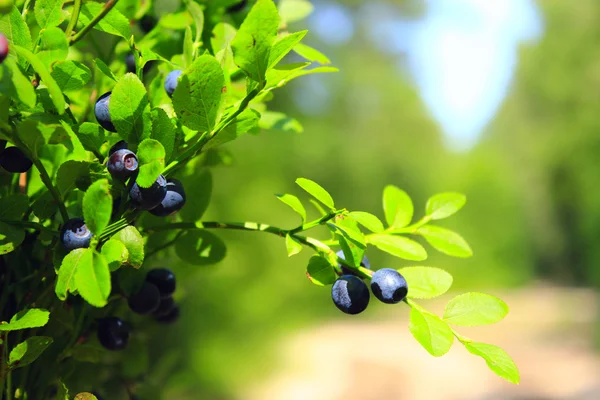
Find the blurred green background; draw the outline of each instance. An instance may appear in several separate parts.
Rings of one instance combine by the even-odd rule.
[[[495,343],[508,349],[522,369],[524,389],[534,392],[552,379],[551,372],[536,379],[534,360],[565,361],[573,335],[571,318],[592,313],[592,318],[578,320],[576,332],[590,332],[576,347],[597,367],[593,345],[595,294],[582,288],[595,288],[600,281],[600,125],[600,4],[597,0],[491,1],[505,4],[504,28],[498,28],[498,42],[482,42],[479,48],[468,41],[486,21],[481,15],[464,13],[478,8],[467,0],[441,1],[375,1],[314,1],[315,10],[308,20],[293,26],[290,30],[311,29],[306,41],[328,55],[341,72],[298,81],[276,94],[273,106],[300,120],[304,133],[263,132],[260,136],[246,136],[226,147],[235,159],[232,165],[213,169],[214,193],[205,220],[262,222],[286,228],[298,223],[295,216],[273,196],[277,193],[301,194],[293,181],[298,177],[312,178],[330,191],[338,204],[353,210],[369,211],[381,217],[381,192],[386,184],[395,184],[413,196],[419,218],[429,195],[448,190],[466,193],[468,201],[464,210],[441,225],[457,230],[470,242],[475,254],[471,259],[453,259],[432,252],[425,265],[444,267],[455,276],[455,290],[480,290],[506,297],[513,311],[528,310],[517,331],[500,337]],[[167,398],[214,399],[251,398],[250,391],[277,373],[295,373],[282,358],[282,344],[298,333],[343,326],[326,348],[344,347],[349,352],[368,343],[348,341],[354,327],[390,321],[403,321],[398,328],[406,332],[407,307],[392,308],[374,302],[365,313],[352,317],[341,314],[331,303],[328,288],[315,287],[304,277],[309,250],[289,259],[281,238],[253,233],[218,231],[228,246],[228,256],[218,265],[203,268],[183,266],[171,252],[154,262],[178,270],[181,285],[182,319],[155,341],[174,350],[155,364],[173,374],[166,384]],[[425,74],[446,68],[446,62],[428,66],[426,57],[415,60],[415,46],[425,45],[411,30],[434,12],[471,32],[462,46],[462,36],[438,31],[439,43],[450,38],[461,52],[447,55],[447,63],[481,71],[483,79],[446,75],[452,83],[449,93],[435,92],[444,81],[430,83],[430,96],[420,83]],[[525,337],[546,310],[528,303],[532,297],[541,304],[552,303],[556,291],[569,300],[585,292],[586,298],[556,317],[559,327],[542,334],[546,341],[566,351],[555,356],[518,354],[520,347],[510,341]],[[461,137],[461,129],[436,117],[432,103],[439,99],[438,110],[452,110],[452,100],[460,100],[461,84],[480,92],[463,115],[478,118],[478,112],[490,115],[469,137]],[[510,37],[516,24],[536,24],[540,30],[533,41],[512,40],[508,50],[501,40]],[[367,252],[374,268],[412,265],[379,252]],[[501,393],[497,399],[515,398],[508,386],[495,387],[498,379],[489,373],[490,393]],[[590,386],[586,380],[568,394],[534,398],[598,398],[576,394]],[[431,399],[497,398],[480,395],[452,397],[442,385]],[[478,69],[478,58],[508,65],[500,69]],[[358,391],[344,398],[416,398],[394,394],[392,382],[387,396],[361,397]],[[517,3],[527,3],[536,15],[527,23]],[[487,94],[497,97],[497,105],[483,110],[476,104],[485,103]],[[418,349],[417,342],[401,337],[396,345]],[[276,391],[261,398],[290,398]],[[442,370],[421,371],[423,376],[446,373]],[[410,360],[431,358],[422,350]],[[329,380],[343,379],[331,370]],[[298,391],[298,398],[317,398]],[[474,361],[485,375],[484,363]],[[554,289],[538,292],[540,285]],[[453,21],[452,13],[463,13]]]

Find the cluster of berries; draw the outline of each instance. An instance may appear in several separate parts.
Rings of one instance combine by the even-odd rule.
[[[356,314],[360,313],[366,309],[369,303],[370,297],[370,292],[365,282],[357,276],[350,270],[342,266],[341,267],[343,274],[337,279],[332,288],[332,299],[337,308],[343,312],[349,314]],[[408,292],[408,288],[406,280],[400,273],[393,269],[386,268],[375,271],[371,279],[371,291],[376,298],[386,304],[395,304],[404,300]],[[370,263],[365,255],[360,265],[365,268],[370,269]],[[343,251],[339,251],[336,256],[345,259]]]
[[[149,271],[143,284],[139,291],[128,298],[129,309],[138,314],[149,315],[154,317],[156,321],[167,324],[175,322],[178,318],[180,312],[179,308],[175,303],[172,297],[176,287],[176,282],[174,273],[168,269],[164,268],[159,268]],[[98,339],[101,345],[107,349],[115,351],[124,349],[127,345],[129,340],[131,328],[130,324],[118,317],[111,316],[103,318],[98,321],[97,334]]]

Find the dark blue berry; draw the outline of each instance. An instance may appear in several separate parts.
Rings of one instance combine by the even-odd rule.
[[[81,218],[73,218],[66,222],[63,226],[61,230],[60,238],[63,245],[67,250],[73,250],[79,248],[85,248],[89,247],[91,239],[93,235],[91,231],[87,227],[83,219]]]
[[[8,41],[5,36],[1,33],[0,34],[0,63],[1,63],[7,58],[9,51],[9,45]]]
[[[371,269],[370,263],[366,255],[364,255],[360,265],[361,266],[368,269]],[[340,264],[337,264],[341,267],[343,275],[344,274],[349,274],[353,275],[354,273],[352,270]],[[341,259],[345,260],[345,256],[343,252],[343,250],[339,250],[336,254]]]
[[[136,73],[136,67],[135,58],[134,54],[128,54],[125,59],[126,68],[127,72],[134,73]]]
[[[140,290],[135,294],[129,297],[128,302],[129,308],[134,312],[140,314],[149,314],[154,312],[159,307],[161,300],[160,293],[157,287],[153,284],[146,281],[143,284]]]
[[[26,172],[30,169],[33,164],[31,160],[25,156],[25,155],[19,148],[15,147],[8,147],[0,152],[0,166],[8,172],[15,173],[21,173]]]
[[[157,23],[157,19],[154,17],[149,15],[145,15],[139,20],[139,24],[141,29],[144,33],[149,33],[155,27]]]
[[[107,317],[100,320],[98,324],[97,335],[99,341],[102,346],[109,350],[122,350],[127,346],[129,338],[130,332],[128,324],[120,318],[114,317]]]
[[[109,150],[108,155],[109,157],[114,153],[119,150],[126,149],[128,149],[128,145],[126,141],[122,140],[113,145]]]
[[[110,100],[111,92],[107,92],[98,99],[95,105],[95,115],[98,122],[104,129],[113,132],[118,132],[112,122],[109,110],[109,104]]]
[[[150,210],[158,206],[166,196],[167,190],[167,182],[164,176],[160,175],[154,183],[148,188],[142,188],[135,182],[130,191],[130,197],[134,206],[139,209]]]
[[[338,278],[332,287],[332,299],[337,308],[343,312],[349,314],[356,314],[360,313],[366,309],[369,303],[370,295],[367,285],[359,278],[353,275],[343,275],[339,278]]]
[[[408,292],[408,288],[406,280],[400,273],[393,269],[385,268],[375,272],[371,280],[371,289],[375,297],[381,301],[388,304],[394,304],[398,303],[404,299]]]
[[[160,293],[163,298],[169,297],[175,292],[176,286],[176,281],[175,274],[170,270],[166,268],[157,268],[149,271],[146,277],[146,281],[151,283],[155,285],[158,289]]]
[[[167,75],[164,86],[165,90],[167,93],[170,98],[173,94],[178,84],[179,79],[182,74],[182,70],[174,70]]]
[[[167,315],[172,312],[173,308],[176,306],[174,300],[171,296],[163,298],[162,298],[158,307],[152,314],[153,316],[158,317],[163,317]]]
[[[170,215],[180,210],[185,205],[186,199],[185,191],[181,182],[175,179],[169,179],[167,182],[167,192],[164,198],[158,206],[149,211],[151,214],[162,217]]]
[[[156,319],[158,322],[166,324],[170,324],[176,322],[178,319],[180,314],[180,310],[178,306],[175,306],[169,313],[164,316],[158,317]]]
[[[123,181],[127,179],[138,171],[138,160],[136,154],[127,149],[122,149],[114,152],[109,158],[107,162],[107,168],[112,177]]]

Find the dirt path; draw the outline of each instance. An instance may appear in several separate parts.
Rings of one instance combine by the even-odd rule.
[[[407,330],[407,316],[399,319],[397,313],[387,312],[372,322],[335,321],[320,328],[301,332],[281,344],[280,372],[245,392],[244,400],[284,400],[386,400],[390,399],[437,400],[600,400],[600,358],[592,349],[593,322],[597,312],[597,299],[593,291],[539,287],[515,292],[493,293],[507,301],[513,310],[505,320],[496,326],[461,329],[462,333],[482,341],[500,345],[512,355],[521,371],[522,383],[518,386],[505,383],[488,370],[481,359],[473,356],[456,343],[448,355],[438,359],[432,357],[422,349]],[[443,310],[443,304],[428,302],[427,307],[438,312]]]

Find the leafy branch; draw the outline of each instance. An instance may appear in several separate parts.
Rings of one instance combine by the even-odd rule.
[[[113,7],[117,4],[118,0],[108,0],[104,5],[100,13],[97,14],[91,21],[72,37],[69,41],[69,45],[73,45],[79,41],[97,24],[111,11]],[[77,7],[78,2],[82,0],[76,0],[74,7]]]

